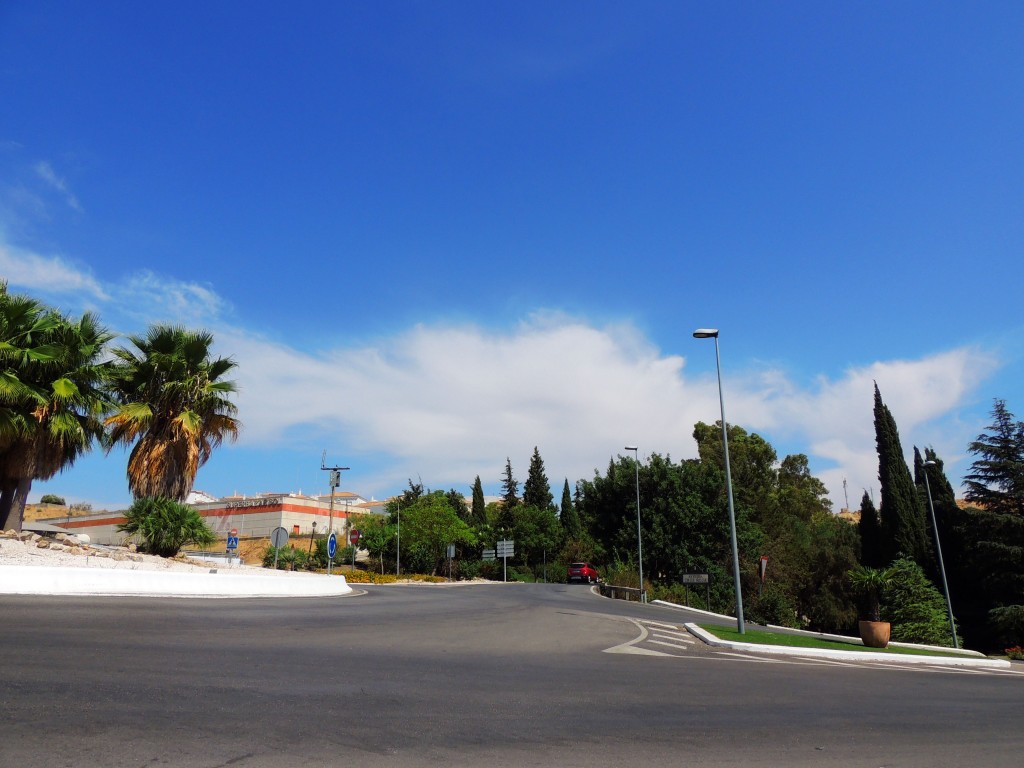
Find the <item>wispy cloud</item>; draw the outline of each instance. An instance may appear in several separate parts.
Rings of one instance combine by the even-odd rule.
[[[228,308],[227,304],[212,288],[197,283],[175,280],[147,271],[141,271],[114,285],[110,289],[124,315],[144,323],[165,322],[192,326],[210,323],[222,316]]]
[[[81,212],[82,209],[78,199],[71,190],[65,179],[57,174],[48,161],[38,161],[34,168],[37,176],[53,189],[61,193],[69,207],[76,211]]]
[[[47,256],[13,246],[0,239],[0,273],[8,282],[10,286],[40,291],[46,294],[60,294],[83,293],[92,298],[101,300],[110,298],[97,281],[86,271],[75,266],[60,256]]]

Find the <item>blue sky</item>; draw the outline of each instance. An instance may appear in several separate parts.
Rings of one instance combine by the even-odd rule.
[[[195,486],[214,494],[325,490],[319,459],[348,466],[344,487],[380,499],[419,477],[431,488],[466,490],[479,473],[489,494],[497,491],[507,456],[521,481],[538,445],[555,491],[600,469],[627,444],[678,458],[694,456],[693,423],[719,418],[713,342],[692,339],[695,327],[719,327],[727,419],[765,436],[782,454],[804,452],[840,507],[878,485],[871,411],[874,379],[898,422],[904,447],[934,445],[956,486],[970,463],[965,446],[985,425],[995,396],[1024,418],[1020,252],[1024,236],[1024,72],[1019,41],[1024,9],[1019,3],[762,3],[206,2],[85,4],[8,0],[0,8],[0,271],[11,287],[74,313],[94,309],[118,333],[139,333],[154,321],[212,329],[220,352],[236,358],[242,437],[202,467]],[[128,504],[124,455],[96,453],[35,489],[110,508]]]

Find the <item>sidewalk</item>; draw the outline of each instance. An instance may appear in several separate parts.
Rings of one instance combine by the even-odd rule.
[[[1011,667],[1010,661],[1003,659],[991,659],[978,652],[964,649],[941,648],[903,643],[890,643],[895,646],[939,651],[958,654],[950,656],[885,653],[869,651],[847,651],[831,649],[768,645],[756,643],[747,643],[720,639],[693,623],[685,623],[687,630],[693,635],[710,646],[748,652],[809,658],[826,658],[845,661],[869,661],[873,663],[925,664],[964,667],[978,667],[1007,669]],[[799,630],[786,629],[787,633],[860,644],[860,639]],[[734,617],[717,614],[655,599],[652,603],[676,609],[690,611],[716,618],[734,620]],[[775,629],[769,625],[768,630]]]
[[[3,537],[0,541],[0,595],[127,596],[148,596],[198,598],[298,597],[332,597],[353,593],[344,576],[277,571],[252,566],[236,565],[229,567],[195,561],[183,561],[133,553],[118,552],[113,555],[98,547],[89,549],[65,548],[58,550],[38,547],[38,542],[25,542]]]

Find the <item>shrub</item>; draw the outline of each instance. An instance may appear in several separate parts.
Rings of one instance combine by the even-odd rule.
[[[989,610],[989,619],[994,627],[1001,642],[1018,646],[1024,641],[1024,605],[1010,605]]]
[[[216,541],[216,536],[196,510],[191,507],[164,497],[151,497],[136,500],[125,513],[126,522],[118,525],[118,530],[138,538],[141,542],[141,549],[149,553],[166,557],[174,557],[185,544],[206,545]]]
[[[1010,659],[1017,660],[1024,660],[1024,649],[1019,646],[1009,648],[1005,649],[1005,653]]]
[[[797,618],[796,609],[784,588],[776,582],[769,581],[763,588],[761,594],[752,601],[749,613],[752,620],[763,625],[770,624],[787,627],[798,628],[800,624]]]
[[[265,551],[263,557],[263,567],[274,568],[276,555],[277,570],[304,570],[308,568],[310,560],[307,550],[289,546],[276,548],[271,545]]]
[[[895,641],[947,646],[953,645],[946,604],[942,595],[927,578],[919,565],[911,559],[901,559],[894,562],[890,568],[892,575],[891,582],[886,590],[883,608],[883,617],[892,623],[891,638]]]
[[[40,502],[42,504],[52,504],[61,506],[65,506],[66,503],[64,498],[53,494],[46,494],[41,497]]]

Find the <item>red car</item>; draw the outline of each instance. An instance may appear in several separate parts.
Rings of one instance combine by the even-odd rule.
[[[569,565],[567,582],[579,581],[589,583],[600,581],[597,570],[591,564],[584,562],[579,562]]]

